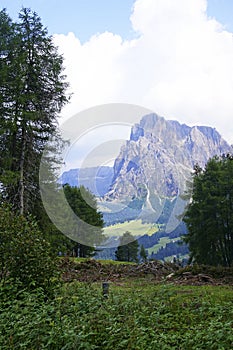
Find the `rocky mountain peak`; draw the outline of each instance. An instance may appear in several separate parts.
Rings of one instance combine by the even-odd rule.
[[[130,138],[122,148],[118,156],[115,161],[113,183],[106,197],[109,200],[130,200],[136,198],[148,197],[148,192],[151,197],[155,196],[172,198],[177,195],[185,189],[187,179],[189,178],[195,163],[203,167],[209,159],[215,155],[220,155],[223,153],[231,152],[231,148],[215,129],[205,126],[195,126],[191,127],[172,120],[168,120],[153,113],[144,116],[139,123],[135,124],[132,128]]]

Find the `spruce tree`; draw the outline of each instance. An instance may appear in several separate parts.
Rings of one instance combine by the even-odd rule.
[[[188,229],[188,234],[184,237],[184,241],[188,244],[190,252],[190,260],[199,263],[213,265],[231,266],[233,259],[233,158],[229,155],[220,157],[215,157],[209,160],[204,169],[199,169],[194,173],[192,197],[189,205],[185,214],[184,219]]]
[[[0,14],[0,41],[1,45],[0,64],[0,123],[1,127],[0,140],[0,148],[2,155],[0,162],[0,178],[3,200],[10,203],[22,216],[28,213],[38,214],[37,210],[40,206],[39,181],[39,170],[42,153],[48,140],[52,137],[61,143],[57,130],[57,119],[63,106],[68,102],[69,98],[66,94],[67,85],[63,71],[63,58],[58,52],[37,14],[29,9],[23,8],[19,15],[19,22],[14,24],[4,9]]]

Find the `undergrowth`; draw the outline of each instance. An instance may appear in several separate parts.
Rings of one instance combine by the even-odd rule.
[[[33,350],[40,349],[59,350],[126,349],[138,350],[193,349],[233,349],[233,292],[231,287],[223,286],[181,286],[170,284],[157,284],[143,280],[136,280],[128,282],[124,281],[110,284],[110,290],[108,299],[102,297],[102,283],[82,283],[76,282],[65,284],[58,289],[54,298],[46,299],[43,293],[43,289],[38,288],[30,293],[26,290],[20,290],[8,285],[2,286],[0,294],[1,305],[0,328],[0,346],[2,350],[18,349]]]

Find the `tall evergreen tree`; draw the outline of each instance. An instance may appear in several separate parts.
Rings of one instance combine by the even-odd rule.
[[[74,242],[73,246],[73,250],[76,256],[81,257],[86,257],[91,256],[95,253],[95,248],[92,244],[96,245],[101,243],[103,239],[102,231],[104,224],[102,214],[98,211],[96,198],[90,191],[83,186],[77,187],[72,187],[67,183],[63,188],[66,198],[73,212],[77,215],[79,219],[83,220],[84,224],[83,226],[81,221],[77,226],[77,237],[81,238],[78,242]]]
[[[148,253],[143,245],[141,245],[140,248],[140,256],[143,262],[146,262],[147,261]]]
[[[120,239],[120,243],[116,251],[115,255],[117,260],[120,261],[134,262],[138,262],[138,252],[139,246],[138,241],[134,239],[134,238],[130,232],[126,231]]]
[[[67,83],[63,74],[63,61],[42,23],[37,14],[28,9],[23,9],[19,15],[19,22],[14,24],[7,14],[5,10],[0,12],[0,111],[0,123],[1,127],[0,140],[0,152],[5,155],[0,159],[0,178],[3,199],[12,204],[14,209],[24,215],[29,212],[36,214],[37,203],[40,202],[39,189],[39,170],[41,158],[45,145],[51,136],[60,141],[57,131],[57,119],[62,107],[68,102],[69,97],[66,96]]]
[[[192,198],[184,217],[184,220],[187,225],[188,230],[188,234],[184,237],[184,241],[188,244],[190,252],[190,260],[199,263],[214,265],[230,266],[233,261],[233,158],[229,155],[220,158],[216,157],[210,159],[204,169],[199,168],[194,172]]]

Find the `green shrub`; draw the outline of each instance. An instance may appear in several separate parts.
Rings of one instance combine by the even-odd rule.
[[[26,218],[22,216],[14,214],[9,208],[1,207],[0,212],[0,277],[3,282],[10,280],[21,283],[22,287],[32,289],[40,287],[49,290],[57,274],[56,260],[51,252],[50,245],[44,238],[35,221],[30,217]]]

